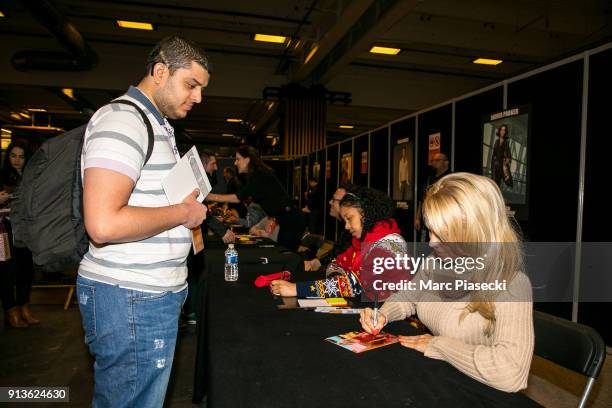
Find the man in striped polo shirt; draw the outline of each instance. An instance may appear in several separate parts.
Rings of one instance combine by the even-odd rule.
[[[208,58],[197,45],[179,37],[169,37],[160,41],[151,52],[146,63],[146,75],[136,87],[130,87],[126,95],[120,98],[134,102],[146,113],[154,131],[154,146],[149,160],[145,163],[148,141],[148,132],[142,118],[133,107],[121,104],[107,105],[96,112],[88,124],[82,154],[84,214],[86,228],[90,238],[90,247],[80,265],[77,283],[77,292],[86,341],[95,360],[94,368],[95,380],[93,407],[162,407],[172,365],[177,333],[178,318],[187,293],[185,262],[191,247],[191,229],[200,225],[206,216],[206,208],[196,200],[197,189],[179,205],[170,205],[160,183],[179,159],[173,129],[166,119],[183,119],[195,104],[199,103],[209,79]]]

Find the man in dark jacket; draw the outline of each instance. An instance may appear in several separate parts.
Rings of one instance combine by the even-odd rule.
[[[335,244],[333,249],[331,250],[321,258],[315,258],[304,262],[305,270],[309,271],[310,270],[315,271],[322,267],[326,268],[329,263],[337,257],[337,255],[347,250],[351,243],[352,238],[345,228],[341,226],[340,231],[340,236]],[[355,186],[351,184],[342,184],[334,193],[329,203],[330,205],[329,215],[341,222],[343,222],[339,212],[340,208],[339,203],[346,194],[355,190]]]

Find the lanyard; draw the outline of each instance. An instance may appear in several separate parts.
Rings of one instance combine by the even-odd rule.
[[[180,160],[180,156],[176,142],[175,137],[174,131],[173,127],[169,124],[166,118],[164,118],[164,123],[162,126],[166,131],[168,138],[168,142],[177,162]]]

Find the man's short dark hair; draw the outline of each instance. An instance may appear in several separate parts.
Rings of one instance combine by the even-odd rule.
[[[163,63],[168,67],[171,76],[178,68],[189,68],[192,62],[195,62],[202,66],[205,70],[211,73],[211,69],[208,57],[201,47],[193,42],[178,36],[165,37],[159,42],[155,46],[148,56],[146,64],[146,70],[149,75],[153,75],[154,66],[158,63]]]
[[[202,150],[201,149],[200,156],[202,161],[204,165],[208,164],[210,157],[214,157],[216,156],[214,152],[206,149]]]

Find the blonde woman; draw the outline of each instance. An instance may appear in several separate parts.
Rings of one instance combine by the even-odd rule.
[[[494,181],[485,177],[467,173],[456,173],[445,176],[428,189],[423,205],[425,224],[431,232],[430,246],[435,254],[429,258],[458,259],[457,254],[487,255],[481,259],[482,268],[474,273],[450,272],[454,279],[474,283],[506,282],[504,290],[446,290],[426,289],[398,292],[392,295],[379,310],[377,326],[374,326],[372,309],[362,311],[360,321],[364,330],[370,333],[378,333],[388,322],[401,320],[416,314],[432,333],[419,336],[400,336],[400,345],[423,352],[427,357],[446,361],[467,375],[490,386],[506,392],[516,392],[526,387],[534,346],[531,287],[529,280],[524,273],[524,261],[520,239],[508,218],[501,193]],[[414,279],[416,287],[421,287],[420,282],[432,281],[438,283],[450,282],[448,274],[440,273],[439,267],[421,268]]]

